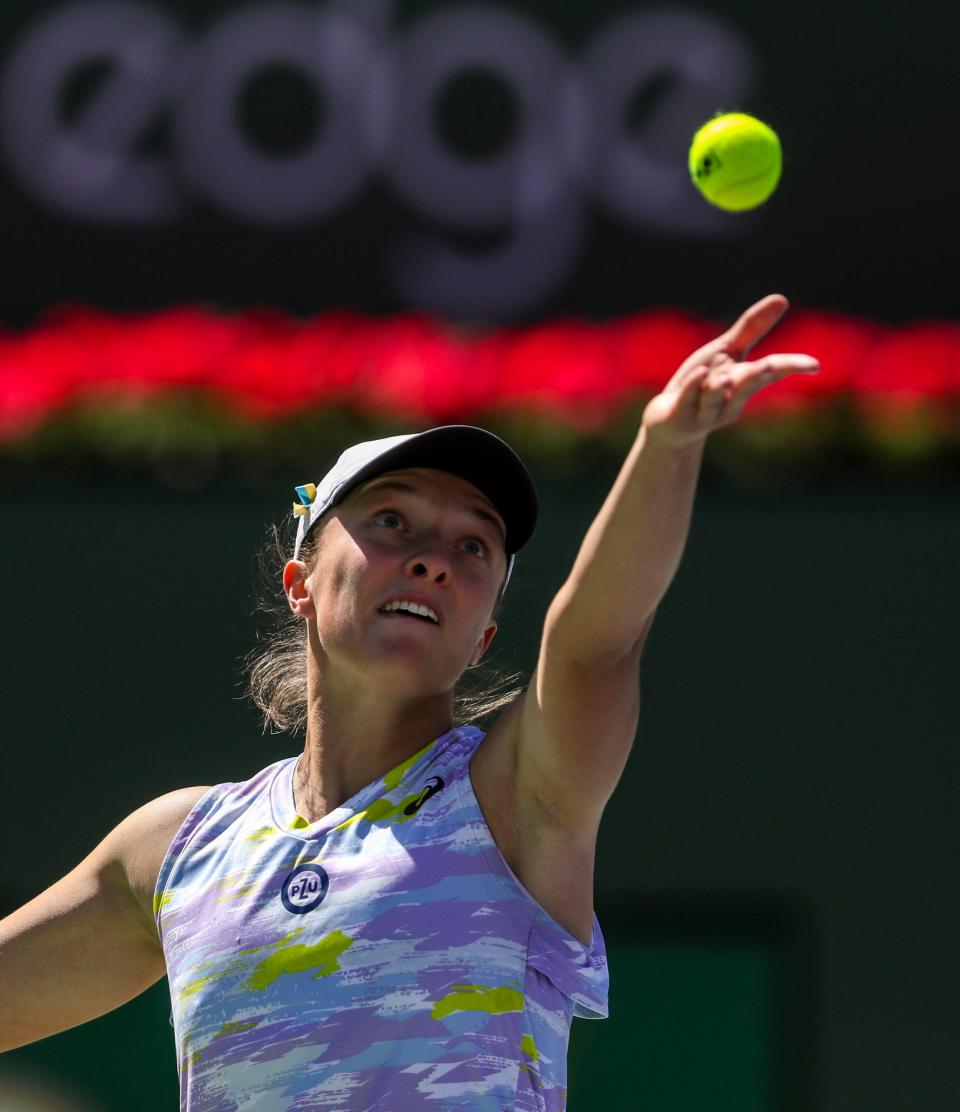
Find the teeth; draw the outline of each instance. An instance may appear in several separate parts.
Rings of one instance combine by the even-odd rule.
[[[389,603],[382,608],[384,612],[391,612],[399,610],[406,611],[424,617],[428,618],[435,623],[438,623],[438,618],[435,612],[427,606],[404,600],[400,600]]]

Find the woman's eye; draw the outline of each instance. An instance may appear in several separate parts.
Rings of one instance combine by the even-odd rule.
[[[376,515],[374,521],[378,524],[382,524],[390,528],[402,528],[402,522],[399,515],[392,511],[384,511]]]
[[[485,557],[487,554],[487,548],[485,544],[475,539],[471,539],[464,542],[464,546],[467,550],[480,557]]]

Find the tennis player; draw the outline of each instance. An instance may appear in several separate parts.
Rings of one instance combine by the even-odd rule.
[[[787,309],[786,298],[773,294],[752,306],[727,332],[692,355],[646,408],[637,438],[545,617],[538,661],[530,683],[483,731],[471,723],[454,726],[453,692],[465,670],[482,659],[497,631],[496,612],[517,555],[534,530],[537,499],[525,466],[503,441],[482,429],[454,426],[352,446],[320,483],[298,487],[296,545],[282,572],[286,603],[302,623],[303,666],[293,685],[307,708],[304,752],[271,765],[246,782],[182,788],[129,814],[72,872],[0,923],[0,1049],[12,1048],[79,1024],[119,1006],[168,974],[183,1108],[195,1112],[247,1110],[554,1110],[566,1107],[566,1054],[571,1018],[607,1015],[608,966],[592,899],[595,845],[600,817],[620,777],[638,726],[638,665],[655,613],[677,569],[686,539],[707,434],[734,422],[753,393],[785,376],[819,369],[810,356],[784,353],[749,362],[746,355]]]

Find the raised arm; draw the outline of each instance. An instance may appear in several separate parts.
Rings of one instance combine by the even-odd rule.
[[[588,529],[569,576],[548,608],[536,673],[516,718],[515,755],[518,792],[569,832],[595,833],[601,813],[620,778],[635,736],[639,711],[638,669],[641,651],[656,611],[679,566],[688,531],[704,446],[709,432],[733,424],[752,394],[791,373],[817,373],[818,361],[805,354],[778,354],[753,362],[744,361],[751,348],[774,326],[788,307],[784,296],[770,295],[749,308],[730,329],[687,359],[662,391],[646,407],[638,436],[595,520]]]
[[[109,1012],[144,991],[164,975],[165,966],[152,915],[152,896],[162,860],[179,826],[205,788],[197,787],[174,792],[150,802],[127,817],[70,873],[0,922],[0,1052],[53,1035]]]

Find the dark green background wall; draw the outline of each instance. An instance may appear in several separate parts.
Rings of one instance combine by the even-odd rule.
[[[642,676],[642,717],[637,746],[601,827],[596,903],[611,943],[613,1018],[606,1024],[576,1023],[571,1048],[572,1110],[592,1112],[607,1086],[652,1112],[800,1112],[943,1112],[955,1102],[960,908],[955,897],[957,762],[958,603],[956,573],[960,526],[955,477],[822,476],[743,487],[708,469],[700,487],[688,550],[647,643]],[[64,873],[121,817],[147,799],[181,785],[242,778],[294,749],[285,737],[261,737],[254,713],[239,697],[237,660],[251,645],[252,556],[267,521],[288,504],[288,486],[322,470],[323,459],[301,473],[258,483],[220,480],[194,493],[173,490],[149,478],[0,474],[2,680],[4,705],[4,853],[0,882],[7,899],[25,899]],[[530,669],[542,615],[615,471],[602,460],[571,473],[540,471],[544,518],[511,587],[502,628],[502,664]],[[175,1065],[162,988],[100,1023],[3,1058],[0,1072],[42,1058],[79,1058],[88,1092],[105,1091],[117,1059],[132,1056],[138,1096],[113,1097],[108,1109],[143,1108],[150,1092],[172,1101]],[[120,1053],[109,1030],[129,1040]]]

